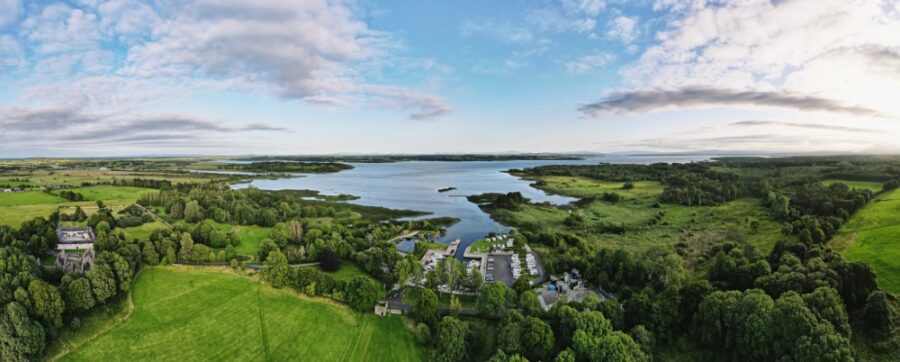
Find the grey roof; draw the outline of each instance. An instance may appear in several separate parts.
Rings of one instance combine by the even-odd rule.
[[[64,228],[60,227],[55,230],[60,244],[72,244],[93,243],[95,239],[95,235],[91,227],[69,228]]]

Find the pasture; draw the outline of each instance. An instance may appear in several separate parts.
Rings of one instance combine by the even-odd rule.
[[[880,287],[893,293],[900,293],[900,189],[877,196],[864,208],[852,216],[839,233],[831,242],[831,246],[836,250],[841,251],[846,259],[850,261],[862,260],[868,262],[876,271]]]
[[[61,361],[141,361],[174,360],[242,361],[251,360],[356,361],[420,361],[424,357],[401,317],[380,318],[370,313],[361,315],[340,304],[324,299],[312,299],[288,290],[276,290],[244,277],[224,272],[181,267],[145,269],[138,278],[132,292],[134,308],[129,316],[92,338],[81,338],[82,344],[71,346],[71,352],[60,357]]]

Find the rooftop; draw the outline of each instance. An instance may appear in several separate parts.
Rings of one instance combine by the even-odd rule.
[[[56,231],[57,236],[60,244],[72,244],[93,243],[95,239],[95,235],[91,227],[67,228],[59,227]]]

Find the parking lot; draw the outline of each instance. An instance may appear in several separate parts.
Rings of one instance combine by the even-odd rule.
[[[495,255],[493,254],[488,256],[488,262],[487,279],[493,279],[486,282],[495,281],[500,281],[504,283],[508,286],[512,286],[515,280],[513,279],[511,266],[510,263],[510,255]]]

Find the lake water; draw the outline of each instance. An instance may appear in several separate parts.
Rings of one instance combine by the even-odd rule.
[[[459,222],[448,228],[447,233],[439,241],[446,243],[456,239],[463,240],[461,251],[470,243],[485,236],[488,232],[505,233],[509,228],[494,221],[476,205],[467,200],[465,196],[493,192],[503,193],[520,192],[534,202],[549,202],[555,204],[564,204],[575,200],[570,198],[546,193],[530,186],[527,182],[502,171],[547,165],[576,164],[621,163],[649,164],[658,162],[677,163],[706,160],[712,156],[632,156],[616,155],[589,158],[581,160],[472,161],[468,162],[436,162],[352,163],[354,169],[328,174],[314,174],[293,178],[270,180],[255,180],[250,183],[234,185],[238,188],[252,185],[261,189],[277,190],[286,189],[305,189],[316,190],[326,195],[351,194],[360,198],[349,202],[364,205],[429,212],[424,218],[446,216],[458,218]],[[438,189],[455,186],[456,190],[440,193]]]

